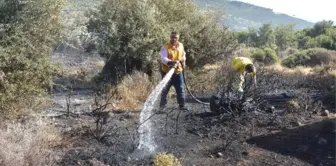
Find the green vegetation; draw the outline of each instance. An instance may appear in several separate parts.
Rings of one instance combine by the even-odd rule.
[[[269,48],[265,48],[263,49],[256,49],[253,53],[252,51],[252,56],[251,56],[254,60],[254,61],[262,63],[266,65],[269,65],[277,63],[279,60],[279,59],[276,53],[273,49]]]
[[[236,32],[235,35],[239,43],[247,47],[261,48],[259,50],[251,52],[252,57],[255,61],[262,62],[265,64],[272,64],[278,61],[278,59],[282,59],[282,64],[288,67],[305,66],[312,66],[324,64],[334,63],[336,54],[336,28],[333,22],[323,20],[315,24],[313,28],[308,28],[301,30],[294,31],[294,25],[291,24],[287,25],[282,25],[275,27],[269,24],[265,24],[257,30],[252,28],[248,31]],[[269,63],[265,61],[266,57],[272,61]]]
[[[45,93],[50,84],[52,76],[58,69],[50,62],[50,56],[53,52],[52,49],[59,39],[61,28],[60,19],[63,0],[42,0],[20,1],[5,0],[0,2],[0,70],[1,74],[0,87],[0,114],[10,115],[18,113],[26,106],[30,105],[34,105],[35,98]]]
[[[332,21],[322,21],[309,28],[299,30],[292,24],[285,25],[265,24],[238,33],[226,28],[226,24],[222,25],[225,14],[214,10],[199,11],[193,0],[71,0],[0,0],[0,140],[0,165],[65,165],[78,164],[103,165],[107,164],[114,165],[120,161],[122,165],[132,164],[137,166],[142,160],[133,158],[131,152],[137,143],[138,113],[123,113],[119,111],[139,111],[153,88],[160,79],[158,70],[160,66],[159,50],[162,45],[168,42],[171,31],[179,31],[187,54],[186,84],[196,95],[224,92],[230,87],[235,72],[230,60],[234,54],[250,57],[257,63],[258,81],[257,96],[278,90],[298,90],[298,97],[288,103],[290,110],[301,110],[300,116],[305,115],[317,118],[307,111],[321,112],[324,105],[335,106],[335,93],[336,27]],[[238,126],[245,125],[238,136],[235,130],[238,123],[229,126],[225,124],[215,125],[215,131],[197,147],[192,149],[194,153],[177,159],[173,154],[159,153],[151,158],[144,157],[144,164],[150,163],[156,166],[180,166],[184,162],[200,164],[200,159],[209,158],[201,165],[208,165],[213,161],[239,165],[242,158],[233,153],[234,160],[230,159],[232,153],[225,148],[238,148],[237,154],[243,154],[250,145],[242,146],[237,142],[247,141],[251,134],[255,136],[269,134],[268,129],[258,133],[249,133],[249,127],[274,121],[273,114],[265,113],[263,119],[235,118],[231,122],[239,122]],[[217,120],[210,117],[204,120],[198,118],[192,123],[177,119],[189,116],[188,112],[174,111],[174,107],[166,116],[156,117],[158,121],[165,122],[166,134],[159,132],[157,138],[166,137],[172,128],[178,131],[178,126],[192,126],[197,133],[208,127],[204,124],[210,122],[215,124]],[[292,117],[284,109],[284,116],[278,116],[273,127],[281,129],[293,127],[292,122],[282,122]],[[49,90],[57,90],[61,92],[43,113],[42,119],[35,111],[42,110],[40,106],[50,99]],[[246,14],[254,10],[244,3],[224,1],[235,6],[237,11],[247,7],[250,11],[239,11]],[[51,60],[62,56],[61,61],[70,67],[63,70]],[[315,102],[310,97],[310,91],[320,91],[323,96]],[[164,149],[176,152],[176,141],[168,141]],[[186,148],[190,148],[189,144],[196,141],[189,141],[181,143],[181,152],[187,152]],[[201,113],[204,109],[196,105],[192,105],[193,113]],[[192,138],[196,136],[183,129],[182,137]],[[76,95],[76,87],[84,87],[86,93]],[[265,13],[258,13],[250,17],[267,16],[270,11],[265,9]],[[63,54],[62,50],[68,51],[67,47],[74,48],[76,53]],[[265,163],[265,157],[274,152],[269,152],[258,159],[261,163]],[[76,63],[80,62],[84,56],[91,56],[78,67]],[[219,4],[223,1],[208,0],[214,4]],[[227,129],[228,136],[222,137],[224,129]],[[95,57],[96,52],[107,60]],[[177,141],[182,140],[176,135],[172,135]],[[67,54],[71,60],[62,60]],[[97,79],[90,79],[99,72]],[[214,158],[213,153],[218,153],[218,158]],[[294,123],[299,119],[293,115]],[[93,80],[105,85],[94,84]],[[256,100],[255,105],[263,104]],[[227,117],[217,116],[219,120]],[[219,146],[222,141],[226,146]],[[173,120],[176,125],[170,125]],[[94,58],[100,60],[95,63]],[[94,137],[100,141],[90,139]]]
[[[49,1],[51,0],[16,1],[2,0],[0,4],[0,72],[0,101],[2,114],[20,113],[22,108],[30,108],[38,104],[32,96],[39,97],[47,93],[52,83],[52,77],[59,73],[57,66],[50,61],[50,55],[54,54],[54,49],[61,44],[72,44],[76,47],[83,47],[90,45],[90,49],[97,49],[98,53],[108,60],[97,80],[101,84],[105,80],[114,84],[119,84],[123,82],[125,76],[132,73],[136,70],[147,74],[152,81],[160,66],[159,53],[161,46],[167,42],[170,32],[174,30],[181,32],[181,41],[184,45],[187,55],[187,65],[191,72],[200,69],[207,64],[212,64],[232,55],[239,45],[246,48],[243,56],[252,57],[255,61],[265,65],[271,65],[279,62],[288,67],[293,67],[301,65],[313,66],[322,64],[328,64],[334,60],[336,45],[336,27],[332,21],[322,21],[317,23],[311,28],[297,30],[293,24],[284,25],[264,24],[257,28],[251,28],[247,31],[233,32],[223,26],[223,17],[227,15],[216,10],[200,10],[192,0],[174,0],[167,2],[163,0],[149,0],[131,1],[109,0],[96,2],[88,1],[78,3],[78,0],[72,0],[65,10],[63,0]],[[240,5],[234,2],[236,6]]]
[[[103,70],[102,75],[103,80],[111,80],[115,84],[120,78],[136,69],[145,72],[151,77],[153,72],[159,67],[159,56],[160,47],[168,41],[170,32],[174,30],[181,32],[181,42],[184,44],[187,55],[187,63],[190,68],[195,68],[215,61],[219,58],[225,55],[229,55],[236,47],[235,39],[231,32],[225,29],[221,29],[219,22],[221,15],[210,11],[198,12],[195,4],[190,0],[173,0],[168,2],[163,0],[141,0],[137,1],[129,0],[122,1],[116,0],[107,0],[101,6],[93,15],[89,22],[88,27],[89,32],[96,34],[98,39],[97,46],[100,54],[109,59]]]
[[[336,58],[336,51],[328,50],[324,48],[310,48],[312,49],[304,50],[300,51],[300,52],[293,55],[291,55],[285,58],[282,62],[283,65],[287,67],[306,66],[310,66],[312,67],[325,64],[327,65],[331,62],[335,62]]]

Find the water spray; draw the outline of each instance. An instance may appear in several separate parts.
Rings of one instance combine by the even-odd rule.
[[[139,149],[148,153],[149,154],[155,152],[156,146],[155,142],[152,135],[152,122],[151,118],[153,115],[152,110],[153,112],[154,105],[159,96],[171,78],[175,71],[178,65],[178,63],[176,63],[173,68],[171,68],[167,74],[165,76],[155,88],[146,100],[143,109],[141,110],[140,117],[140,123],[139,130],[140,136],[138,149]]]
[[[180,62],[174,64],[173,68],[171,68],[165,76],[155,88],[146,100],[143,109],[141,110],[140,117],[140,124],[139,129],[140,137],[139,142],[138,149],[146,152],[149,154],[155,153],[156,145],[152,135],[152,122],[151,118],[154,114],[152,113],[154,108],[154,105],[162,91],[170,80]],[[206,103],[199,100],[191,93],[188,87],[185,83],[188,92],[192,97],[193,99],[199,103],[207,105],[211,104],[210,103]],[[184,82],[185,82],[185,78],[184,69],[183,70],[183,76]]]

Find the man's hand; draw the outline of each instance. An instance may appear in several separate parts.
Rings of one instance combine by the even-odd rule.
[[[169,61],[168,64],[169,67],[173,67],[180,62],[178,61]]]
[[[182,61],[181,64],[183,69],[187,68],[186,67],[186,65],[185,61]]]
[[[256,75],[253,76],[253,77],[254,91],[258,90],[257,89],[257,86]]]

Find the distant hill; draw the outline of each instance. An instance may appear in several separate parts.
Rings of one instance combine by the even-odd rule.
[[[217,8],[222,9],[226,12],[227,16],[226,24],[228,25],[230,29],[237,31],[246,30],[250,27],[259,27],[263,24],[270,23],[275,26],[282,24],[295,24],[295,29],[301,29],[309,27],[313,27],[314,23],[298,18],[290,16],[286,14],[282,14],[276,13],[271,9],[262,7],[247,3],[238,1],[220,0],[194,0],[198,6],[202,9],[212,6]]]

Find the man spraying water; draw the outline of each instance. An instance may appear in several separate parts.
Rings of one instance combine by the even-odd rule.
[[[150,154],[154,152],[156,148],[156,146],[153,135],[153,126],[151,118],[154,114],[151,112],[154,108],[154,104],[162,91],[160,106],[163,107],[165,106],[167,102],[166,97],[170,87],[174,85],[178,95],[178,101],[180,108],[184,108],[184,103],[185,99],[184,95],[183,78],[182,71],[185,64],[185,56],[184,49],[182,44],[178,42],[179,35],[175,32],[172,32],[170,41],[162,47],[161,52],[161,56],[162,64],[161,73],[163,78],[160,82],[151,93],[146,100],[143,108],[140,114],[140,125],[138,130],[140,134],[138,149],[142,150]]]
[[[167,102],[167,95],[172,85],[175,89],[177,94],[177,100],[180,109],[185,109],[185,94],[184,85],[183,72],[182,72],[185,67],[186,56],[183,44],[179,42],[179,36],[180,36],[178,32],[172,31],[170,37],[170,41],[165,44],[164,45],[161,49],[160,55],[162,64],[161,67],[161,74],[163,79],[167,73],[168,73],[170,69],[176,67],[176,69],[173,75],[167,85],[163,90],[161,95],[160,108],[164,108],[166,106]]]

